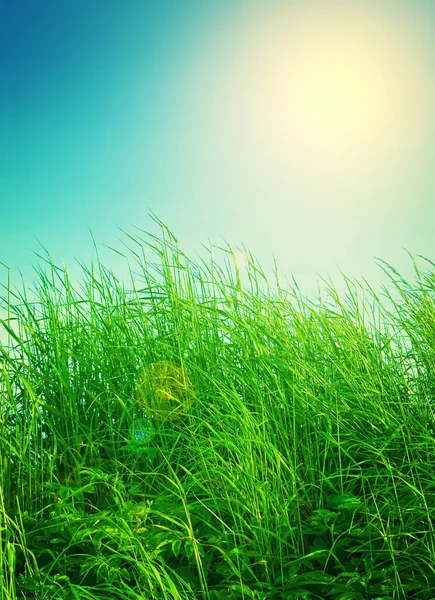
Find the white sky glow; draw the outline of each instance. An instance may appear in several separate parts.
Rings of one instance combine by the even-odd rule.
[[[245,157],[251,165],[272,163],[281,171],[287,169],[301,178],[317,177],[322,184],[347,187],[357,179],[395,171],[408,161],[424,138],[428,111],[425,80],[427,66],[419,59],[414,31],[387,13],[357,8],[355,3],[337,6],[335,10],[325,2],[301,2],[298,9],[252,12],[246,22],[243,59],[243,91],[239,94],[245,108],[242,122],[243,138],[247,141]]]

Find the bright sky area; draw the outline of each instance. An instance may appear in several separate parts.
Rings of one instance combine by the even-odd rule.
[[[21,287],[18,269],[30,286],[40,241],[50,252],[56,264],[66,263],[74,282],[81,274],[75,258],[89,265],[95,254],[89,228],[94,234],[104,264],[129,281],[123,259],[103,247],[103,243],[122,249],[120,228],[134,235],[136,227],[157,234],[158,228],[149,217],[150,209],[178,236],[181,248],[192,258],[206,255],[200,244],[229,242],[236,248],[246,245],[270,275],[275,254],[282,279],[295,277],[305,295],[317,295],[317,276],[331,277],[339,290],[344,289],[339,270],[361,281],[364,276],[376,288],[389,282],[373,258],[380,257],[411,278],[413,265],[403,248],[435,261],[435,35],[435,4],[432,0],[392,1],[266,0],[173,1],[119,0],[38,0],[0,1],[0,261],[11,268],[12,284]],[[8,270],[0,265],[0,282],[5,284]]]

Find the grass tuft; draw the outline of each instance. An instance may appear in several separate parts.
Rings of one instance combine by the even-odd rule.
[[[139,230],[137,235],[126,234],[122,252],[131,274],[130,291],[100,261],[85,267],[79,287],[72,286],[67,270],[54,265],[49,252],[38,269],[33,301],[24,285],[22,291],[12,290],[9,273],[1,305],[6,317],[0,323],[9,343],[0,346],[0,600],[140,599],[165,600],[415,599],[430,600],[435,597],[435,408],[435,279],[432,270],[421,272],[413,258],[417,277],[412,286],[382,260],[382,267],[398,293],[398,300],[385,290],[394,310],[387,310],[370,286],[362,293],[371,296],[371,304],[361,300],[358,285],[345,278],[348,293],[343,300],[331,284],[326,287],[327,297],[315,303],[302,297],[297,286],[284,291],[277,276],[274,291],[251,254],[245,250],[246,277],[242,277],[233,249],[210,247],[210,260],[190,261],[179,248],[177,238],[155,217],[161,228],[160,239]]]

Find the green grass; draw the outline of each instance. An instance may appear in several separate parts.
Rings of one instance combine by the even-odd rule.
[[[320,297],[316,305],[303,298],[296,286],[284,291],[277,276],[274,291],[250,254],[246,282],[242,284],[232,249],[220,249],[227,259],[221,268],[210,249],[210,261],[190,262],[180,250],[173,234],[161,223],[161,238],[126,235],[125,249],[133,283],[131,292],[99,261],[84,269],[80,289],[73,289],[66,269],[55,265],[47,252],[47,268],[37,270],[36,301],[30,301],[26,290],[14,292],[8,280],[2,305],[8,316],[1,324],[8,334],[9,344],[0,347],[0,599],[54,600],[154,600],[433,599],[435,595],[435,439],[434,435],[435,359],[435,275],[417,270],[416,283],[411,287],[391,267],[383,266],[398,294],[389,312],[371,287],[372,307],[360,301],[357,285],[347,280],[346,302],[330,286],[328,303]]]

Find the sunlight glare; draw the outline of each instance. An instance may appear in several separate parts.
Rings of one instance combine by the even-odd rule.
[[[382,13],[374,16],[354,9],[326,10],[318,2],[313,4],[313,10],[280,12],[274,19],[252,18],[246,29],[244,61],[244,77],[249,153],[257,151],[260,161],[268,158],[282,167],[287,166],[301,172],[333,177],[350,177],[358,171],[375,171],[380,168],[396,167],[402,156],[412,149],[415,137],[422,134],[423,113],[422,74],[405,33],[398,23],[390,23]]]

